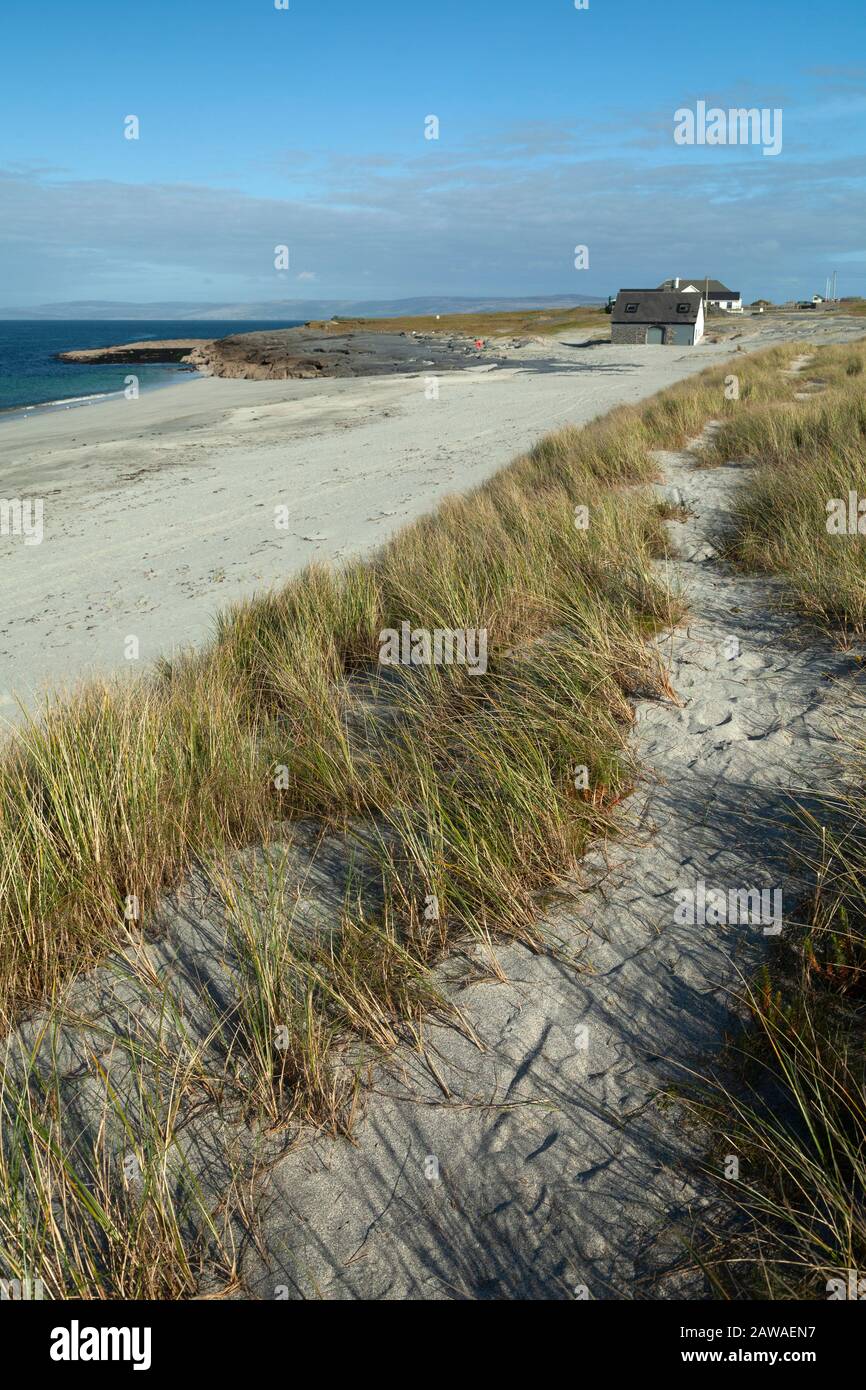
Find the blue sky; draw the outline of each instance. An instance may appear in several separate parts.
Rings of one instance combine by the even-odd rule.
[[[729,0],[724,6],[687,0],[590,0],[586,11],[566,0],[292,0],[286,12],[269,0],[153,0],[141,4],[49,2],[4,8],[0,30],[0,307],[92,299],[236,302],[304,298],[389,298],[419,294],[607,294],[623,284],[655,283],[673,273],[716,275],[748,294],[784,298],[812,293],[836,268],[842,293],[866,293],[866,7],[861,0]],[[710,105],[782,109],[784,146],[776,158],[755,147],[681,147],[673,142],[674,112],[702,100]],[[290,246],[290,269],[278,274],[272,264],[277,243]],[[122,121],[131,113],[140,119],[140,140],[125,140]],[[589,269],[574,269],[576,244],[589,246]],[[424,121],[439,118],[439,140],[424,140]]]

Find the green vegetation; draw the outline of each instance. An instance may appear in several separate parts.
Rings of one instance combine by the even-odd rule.
[[[740,363],[740,402],[723,399],[726,369],[713,369],[636,407],[617,410],[583,429],[567,428],[549,437],[468,496],[452,499],[400,535],[372,560],[338,570],[311,568],[278,592],[256,598],[222,615],[213,645],[132,685],[91,684],[66,700],[54,700],[11,739],[0,760],[0,1011],[8,1018],[23,1004],[53,996],[62,978],[126,937],[125,904],[132,895],[142,904],[141,927],[158,898],[197,861],[245,844],[268,841],[278,821],[312,815],[331,827],[345,827],[353,816],[389,817],[422,878],[438,885],[448,862],[447,920],[461,930],[530,932],[531,898],[600,830],[597,809],[573,797],[567,768],[575,760],[618,796],[631,775],[623,755],[630,689],[665,688],[642,637],[669,619],[677,606],[650,568],[664,541],[658,510],[635,485],[655,475],[649,449],[681,446],[715,416],[733,419],[744,402],[765,400],[796,350],[779,348]],[[410,679],[396,681],[378,665],[379,633],[407,621],[414,627],[487,631],[489,671],[481,680],[462,666],[413,667]],[[575,529],[574,506],[590,509],[589,530]],[[288,784],[275,789],[274,765],[288,768]],[[518,658],[533,643],[532,664]]]
[[[642,636],[670,617],[670,598],[649,568],[663,541],[658,515],[645,494],[621,490],[652,475],[638,416],[627,413],[589,428],[556,434],[467,498],[452,500],[398,537],[376,559],[338,571],[311,569],[277,593],[248,602],[223,617],[213,646],[129,688],[95,685],[49,708],[13,739],[0,764],[0,1000],[7,1015],[27,1001],[52,996],[61,978],[125,935],[124,906],[132,894],[142,903],[142,926],[159,895],[200,858],[268,837],[277,821],[305,815],[342,828],[353,817],[386,818],[428,892],[441,891],[444,930],[531,932],[532,900],[602,827],[597,807],[574,797],[568,768],[577,761],[618,794],[630,778],[623,751],[629,714],[625,693],[638,687],[664,688]],[[410,681],[387,681],[377,662],[381,629],[413,627],[487,630],[489,665],[483,680],[459,666],[412,668]],[[593,522],[585,533],[574,525],[574,506],[589,506]],[[523,663],[515,650],[555,632]],[[275,790],[274,765],[286,765],[289,785]],[[386,870],[403,893],[404,865]],[[405,930],[412,936],[414,918],[407,898]]]
[[[843,502],[847,514],[851,491],[866,499],[866,345],[857,343],[850,346],[819,348],[794,380],[806,400],[769,400],[729,418],[712,442],[711,459],[743,459],[759,465],[742,487],[737,504],[735,537],[729,552],[744,568],[778,574],[787,581],[790,605],[826,629],[840,631],[844,640],[860,640],[866,635],[866,535],[828,532],[830,499]]]
[[[193,1296],[206,1276],[229,1288],[234,1278],[235,1253],[231,1216],[243,1204],[239,1194],[227,1189],[219,1203],[205,1197],[183,1153],[182,1114],[187,1095],[201,1080],[201,1057],[183,1048],[177,1055],[160,1036],[145,1046],[140,1038],[124,1052],[133,1072],[130,1090],[122,1098],[116,1094],[105,1069],[96,1061],[92,1069],[103,1083],[101,1110],[91,1138],[67,1103],[62,1068],[57,1058],[51,1072],[40,1071],[32,1057],[6,1054],[0,1077],[0,1278],[30,1288],[30,1297],[69,1298],[175,1299]]]
[[[866,1263],[866,1042],[863,1025],[866,994],[866,828],[862,788],[866,782],[866,748],[857,747],[850,787],[821,797],[819,809],[802,810],[802,855],[816,885],[798,920],[786,920],[782,943],[743,995],[750,1025],[727,1051],[727,1080],[697,1102],[700,1117],[712,1127],[716,1159],[710,1171],[716,1180],[723,1155],[739,1156],[739,1179],[720,1183],[725,1197],[737,1215],[736,1232],[705,1264],[721,1296],[779,1299],[826,1299],[830,1279],[862,1279]]]
[[[183,1175],[182,1122],[203,1103],[231,1108],[268,1127],[308,1120],[336,1132],[350,1130],[357,1083],[345,1046],[381,1050],[420,1029],[425,1012],[445,1009],[429,969],[461,937],[489,945],[495,933],[541,945],[537,924],[543,896],[593,839],[610,829],[615,801],[632,785],[629,692],[665,693],[666,676],[646,634],[678,617],[679,607],[650,566],[664,548],[658,509],[640,485],[654,474],[640,413],[628,409],[586,428],[553,434],[470,496],[453,499],[403,533],[372,560],[337,571],[312,567],[277,593],[247,602],[222,616],[213,645],[130,686],[95,684],[50,705],[11,739],[0,765],[0,989],[5,1019],[45,1000],[48,1037],[65,1022],[64,987],[69,978],[149,930],[159,898],[195,865],[204,866],[223,901],[241,993],[229,1016],[215,1015],[206,1041],[169,1047],[175,1067],[133,1032],[112,1043],[113,1064],[94,1061],[105,1092],[105,1119],[87,1139],[66,1113],[58,1062],[32,1056],[5,1068],[0,1104],[0,1264],[13,1278],[39,1278],[55,1296],[185,1296],[208,1267],[230,1288],[233,1276],[232,1223]],[[244,882],[236,859],[239,846],[277,842],[287,819],[313,820],[374,866],[375,893],[348,892],[338,923],[310,940],[291,930],[281,874]],[[415,627],[487,630],[487,674],[473,676],[465,666],[381,668],[379,633],[408,621]],[[179,1007],[145,979],[132,1014],[171,1019]],[[130,1187],[117,1147],[139,1156],[149,1181]],[[123,911],[134,894],[142,916],[130,924]],[[589,507],[589,529],[575,526],[575,507]],[[588,788],[575,788],[575,767],[587,768]],[[440,908],[432,921],[423,912],[432,895]]]
[[[215,1270],[223,1290],[234,1281],[235,1220],[249,1176],[242,1159],[219,1202],[199,1189],[183,1155],[190,1116],[205,1105],[268,1130],[310,1122],[344,1134],[352,1129],[360,1063],[404,1038],[418,1037],[431,1010],[459,1019],[437,990],[431,968],[458,943],[475,942],[493,972],[495,938],[516,938],[540,949],[539,917],[547,894],[593,840],[614,830],[616,805],[637,775],[629,752],[630,696],[670,694],[658,651],[645,637],[679,618],[681,607],[651,563],[664,553],[663,511],[641,486],[655,475],[650,449],[681,446],[719,415],[732,426],[745,401],[759,408],[787,383],[794,348],[738,361],[739,403],[723,397],[728,368],[712,370],[644,404],[550,436],[470,495],[449,500],[367,561],[339,570],[312,567],[278,591],[224,613],[212,644],[129,686],[94,684],[48,706],[11,738],[0,760],[0,1004],[7,1026],[28,1006],[44,1005],[43,1047],[6,1066],[0,1096],[0,1264],[13,1278],[40,1278],[54,1296],[185,1297]],[[158,902],[196,866],[221,899],[239,990],[230,1014],[214,1013],[205,1036],[186,1034],[182,1012],[156,979],[135,982],[142,1008],[159,1027],[112,1043],[125,1083],[93,1051],[93,1086],[104,1089],[105,1120],[85,1137],[68,1116],[53,1037],[65,1020],[64,989],[73,976],[148,933]],[[276,853],[291,821],[311,823],[365,868],[350,880],[338,918],[323,932],[296,932],[279,865],[255,874],[241,869],[238,851]],[[382,630],[412,628],[486,631],[488,668],[482,677],[459,665],[384,668],[377,661]],[[136,1157],[146,1182],[128,1177],[123,1152]],[[133,896],[142,912],[133,924],[124,915]],[[590,526],[578,530],[575,509],[586,507]]]
[[[828,1297],[828,1281],[862,1277],[866,1266],[866,988],[866,824],[863,791],[866,781],[866,747],[839,745],[840,787],[829,791],[810,789],[809,804],[800,809],[802,868],[815,890],[786,923],[781,945],[743,995],[750,1024],[728,1054],[728,1080],[699,1108],[714,1130],[716,1155],[738,1154],[742,1163],[739,1178],[722,1186],[739,1219],[733,1244],[707,1263],[722,1296],[785,1299]],[[753,465],[740,490],[730,554],[744,568],[783,578],[787,605],[822,630],[822,635],[850,646],[866,636],[866,535],[828,534],[827,500],[866,494],[866,343],[821,348],[800,359],[798,372],[777,399],[755,399],[727,418],[705,453],[706,462],[741,461]]]
[[[609,336],[610,321],[603,307],[577,306],[565,309],[520,310],[451,314],[369,319],[363,318],[340,317],[335,320],[341,331],[439,333],[474,338],[545,336],[565,331],[596,332],[605,337]],[[329,324],[325,321],[315,321],[309,326],[324,330]]]

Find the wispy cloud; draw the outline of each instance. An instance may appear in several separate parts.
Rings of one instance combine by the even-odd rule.
[[[205,185],[77,180],[49,168],[9,168],[0,173],[4,211],[0,240],[9,305],[78,298],[283,298],[291,282],[316,283],[320,293],[340,297],[426,293],[608,293],[623,283],[655,282],[681,268],[717,274],[753,296],[803,294],[839,263],[851,266],[849,291],[866,289],[860,268],[866,194],[863,160],[838,148],[786,141],[784,155],[769,162],[753,149],[677,150],[661,125],[662,111],[614,122],[538,123],[482,133],[463,144],[419,140],[418,152],[402,159],[373,153],[362,159],[291,148],[266,161],[277,191],[269,196]],[[292,272],[280,274],[274,270],[274,246],[290,245]],[[575,244],[590,246],[590,269],[577,273],[573,265]],[[653,149],[653,158],[639,156],[640,147]]]

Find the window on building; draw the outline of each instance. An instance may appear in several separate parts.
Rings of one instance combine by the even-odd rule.
[[[677,313],[688,313],[691,307],[689,303],[678,303],[677,306]]]
[[[635,313],[638,307],[637,303],[627,303],[625,306],[626,313]]]

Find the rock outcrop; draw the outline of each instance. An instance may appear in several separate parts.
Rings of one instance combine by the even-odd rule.
[[[427,370],[453,370],[476,363],[482,354],[471,341],[443,335],[340,330],[339,326],[322,325],[233,335],[198,347],[190,354],[189,361],[199,370],[215,376],[263,380],[372,376]]]
[[[188,339],[150,340],[93,349],[67,351],[56,354],[57,361],[95,365],[150,363],[154,364],[183,362],[194,352],[209,345],[210,340],[197,338]]]
[[[478,363],[483,351],[473,341],[449,335],[343,329],[338,325],[319,325],[236,334],[219,339],[151,340],[100,348],[62,352],[56,357],[63,362],[97,364],[184,363],[204,374],[227,378],[271,380],[390,375],[403,372],[450,371]]]

